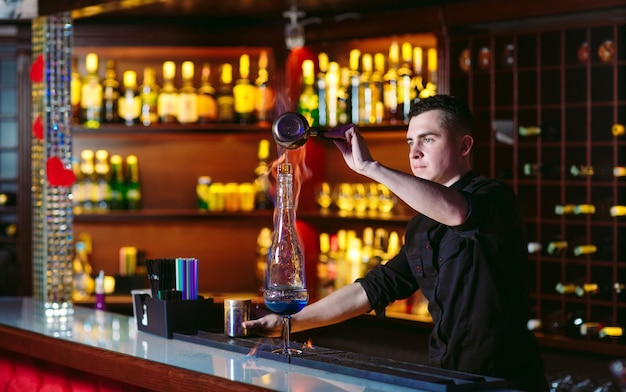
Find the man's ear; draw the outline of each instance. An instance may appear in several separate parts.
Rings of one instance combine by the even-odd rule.
[[[472,136],[468,135],[464,135],[462,138],[461,145],[461,151],[460,149],[461,156],[465,156],[469,155],[473,146],[474,141]]]

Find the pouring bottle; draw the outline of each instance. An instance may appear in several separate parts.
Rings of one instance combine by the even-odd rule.
[[[306,143],[310,136],[315,136],[328,139],[334,139],[329,137],[325,137],[324,133],[319,127],[311,127],[305,117],[300,114],[293,112],[285,112],[276,118],[272,126],[272,134],[277,144],[283,148],[293,150],[301,147]]]

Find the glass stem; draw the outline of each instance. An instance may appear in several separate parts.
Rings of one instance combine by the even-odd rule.
[[[283,316],[283,324],[282,329],[283,343],[284,354],[289,355],[290,353],[289,345],[290,337],[290,315],[285,315],[287,316]]]

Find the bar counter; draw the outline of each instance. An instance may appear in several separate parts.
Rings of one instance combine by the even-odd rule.
[[[83,372],[93,379],[104,378],[129,386],[123,390],[142,391],[244,391],[267,390],[290,391],[403,391],[432,390],[410,388],[365,377],[355,376],[265,358],[261,356],[202,345],[178,339],[169,339],[137,330],[134,318],[120,314],[78,307],[74,307],[74,313],[68,317],[45,317],[42,307],[31,298],[15,297],[0,297],[0,359],[8,353]],[[499,382],[495,382],[490,389],[496,390]],[[2,377],[0,368],[0,385]],[[265,338],[254,338],[260,341]]]

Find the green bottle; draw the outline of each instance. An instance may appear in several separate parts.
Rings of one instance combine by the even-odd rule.
[[[129,155],[126,159],[127,171],[128,172],[126,185],[125,192],[126,210],[139,210],[141,203],[141,192],[139,180],[138,161],[136,155]]]
[[[125,209],[125,185],[123,171],[122,167],[123,161],[122,157],[119,155],[112,155],[110,159],[111,168],[110,187],[110,200],[109,205],[111,210],[121,210]]]

